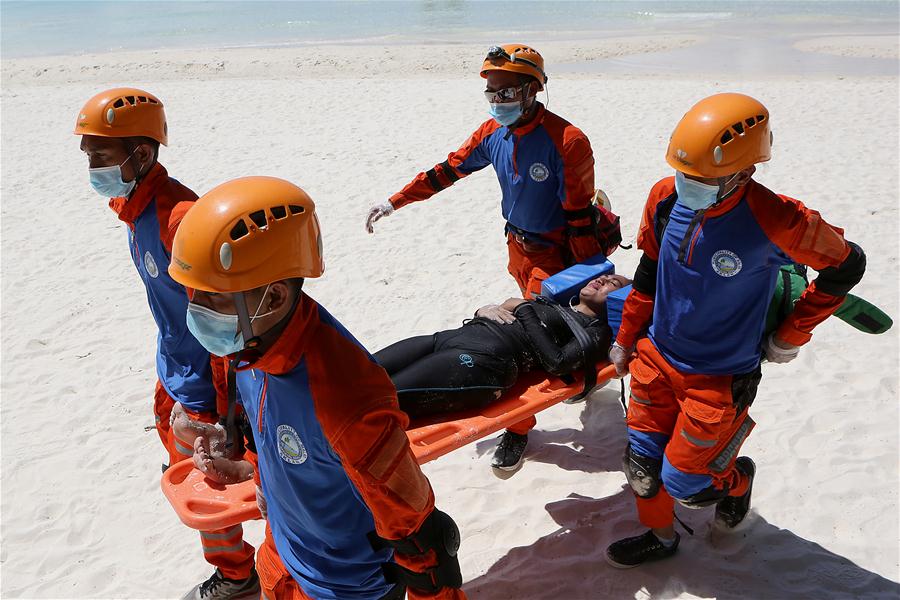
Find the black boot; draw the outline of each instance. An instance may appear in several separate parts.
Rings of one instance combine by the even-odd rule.
[[[492,460],[492,467],[506,471],[514,471],[520,466],[523,460],[528,437],[525,435],[514,433],[510,431],[505,431],[501,437]]]
[[[735,527],[744,520],[750,509],[753,480],[755,476],[756,468],[755,463],[748,457],[738,457],[735,462],[735,467],[742,473],[748,476],[750,480],[746,492],[740,496],[729,496],[720,501],[716,506],[715,515],[716,522],[727,528],[731,529]]]
[[[630,568],[638,566],[644,562],[667,558],[675,554],[680,540],[680,535],[676,532],[674,541],[671,546],[664,545],[650,529],[647,532],[639,536],[625,538],[611,544],[606,550],[606,559],[609,564],[617,568]]]

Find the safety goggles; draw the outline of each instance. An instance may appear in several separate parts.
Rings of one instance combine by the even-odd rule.
[[[522,98],[522,86],[515,86],[493,91],[485,89],[484,94],[488,102],[494,104],[510,103],[518,101]]]

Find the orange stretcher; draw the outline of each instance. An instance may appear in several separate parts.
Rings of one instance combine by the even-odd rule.
[[[556,378],[547,378],[541,372],[523,378],[497,401],[481,409],[451,414],[413,422],[407,432],[413,452],[420,464],[425,464],[468,444],[521,421],[549,407],[574,396],[583,390],[583,379],[579,376],[570,384]],[[261,518],[256,502],[255,485],[252,480],[227,486],[213,482],[193,467],[192,461],[186,460],[173,465],[163,474],[161,482],[162,490],[182,521],[191,528],[205,530],[226,528],[245,521]],[[615,376],[615,368],[606,362],[598,370],[597,385],[601,385]]]

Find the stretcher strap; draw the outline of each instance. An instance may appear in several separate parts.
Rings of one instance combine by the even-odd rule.
[[[572,400],[579,400],[584,397],[596,386],[597,380],[596,364],[597,362],[597,350],[589,335],[577,320],[564,308],[558,304],[542,296],[538,296],[537,301],[554,307],[566,323],[572,332],[575,339],[581,348],[584,360],[584,387],[582,392],[572,398]]]

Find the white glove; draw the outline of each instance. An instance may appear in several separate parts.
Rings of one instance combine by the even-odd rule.
[[[774,363],[787,363],[794,359],[798,356],[800,350],[800,346],[789,345],[785,348],[775,343],[775,333],[771,333],[766,339],[764,346],[764,351],[768,361]]]
[[[616,369],[616,378],[621,378],[628,374],[628,365],[632,359],[633,348],[631,349],[626,348],[615,341],[609,351],[609,356],[610,362],[612,362]]]
[[[510,311],[498,305],[487,305],[477,310],[475,316],[489,319],[502,324],[507,324],[512,323],[516,320],[514,314]]]
[[[366,223],[366,231],[371,234],[375,232],[373,227],[374,223],[383,217],[387,217],[393,213],[395,209],[389,201],[385,203],[376,205],[371,208],[367,216]]]

